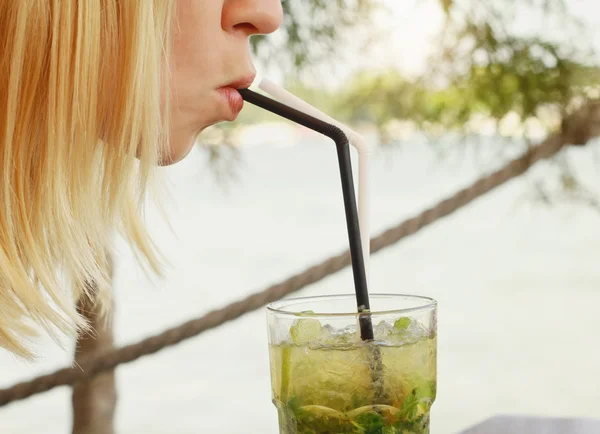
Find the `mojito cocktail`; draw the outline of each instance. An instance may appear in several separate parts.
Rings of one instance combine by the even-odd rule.
[[[396,295],[371,295],[372,310],[370,314],[376,339],[367,342],[361,341],[358,323],[358,314],[353,311],[354,295],[285,300],[270,305],[268,311],[269,323],[270,355],[273,401],[278,411],[281,434],[322,434],[345,433],[378,434],[429,434],[431,408],[436,396],[436,302],[428,298]]]

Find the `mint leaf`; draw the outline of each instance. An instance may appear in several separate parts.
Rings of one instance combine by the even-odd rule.
[[[413,389],[411,393],[405,398],[401,411],[402,417],[407,420],[413,420],[416,416],[420,399],[417,393],[417,389]]]
[[[289,399],[287,403],[287,406],[290,411],[297,417],[300,412],[300,407],[301,407],[299,398],[298,397],[294,397],[290,399]]]
[[[436,393],[436,385],[435,381],[428,381],[418,387],[413,389],[411,393],[405,398],[401,411],[402,418],[407,421],[416,422],[423,419],[423,414],[417,418],[417,414],[420,407],[424,412],[428,413],[434,401]]]
[[[383,434],[383,430],[385,427],[385,419],[380,415],[376,413],[372,412],[368,412],[360,415],[355,420],[358,425],[363,429],[362,433],[367,434]]]
[[[394,426],[395,432],[403,434],[421,434],[429,431],[425,430],[429,427],[428,420],[424,418],[424,415],[420,415],[415,421],[408,422],[404,421],[397,422]]]
[[[437,386],[435,380],[430,380],[425,382],[417,388],[417,394],[420,399],[429,398],[432,402],[436,397],[436,390]]]
[[[397,330],[407,330],[411,323],[411,319],[407,317],[401,317],[394,322],[394,328]]]

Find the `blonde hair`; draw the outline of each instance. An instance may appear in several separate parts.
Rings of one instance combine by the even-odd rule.
[[[135,247],[147,265],[158,271],[156,252],[142,225],[140,213],[147,184],[165,146],[166,118],[160,114],[165,98],[160,98],[165,82],[173,0],[1,0],[0,6],[0,346],[22,357],[31,357],[35,326],[41,326],[53,336],[73,335],[87,323],[76,311],[74,300],[85,297],[107,306],[111,305],[106,256],[115,232],[120,231]]]

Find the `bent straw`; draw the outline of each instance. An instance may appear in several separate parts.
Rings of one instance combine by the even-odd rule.
[[[348,137],[340,128],[265,96],[247,89],[238,90],[246,101],[266,110],[320,133],[332,139],[336,144],[344,202],[354,281],[358,312],[361,313],[370,311],[370,305],[360,231],[350,154]],[[369,315],[359,315],[361,338],[366,341],[374,338],[372,322]]]
[[[258,87],[265,92],[280,102],[323,121],[336,126],[342,130],[347,135],[351,145],[357,149],[359,165],[358,172],[358,196],[359,218],[361,237],[361,241],[365,266],[365,273],[369,282],[370,242],[370,178],[369,169],[372,149],[367,145],[365,138],[346,125],[339,122],[295,95],[283,88],[277,85],[267,78],[263,78],[259,83]]]

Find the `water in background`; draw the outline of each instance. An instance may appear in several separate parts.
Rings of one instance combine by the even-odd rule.
[[[516,180],[454,215],[372,258],[372,291],[411,293],[432,296],[439,300],[439,394],[432,412],[434,434],[450,434],[495,414],[510,413],[562,416],[600,416],[600,350],[597,344],[600,327],[600,214],[590,208],[570,205],[552,209],[532,205],[525,197],[532,177]],[[257,146],[244,150],[239,179],[227,195],[210,180],[202,154],[195,152],[181,164],[165,170],[173,198],[166,203],[174,232],[170,232],[151,206],[148,217],[154,236],[172,264],[165,279],[148,281],[138,269],[130,253],[121,242],[115,286],[117,303],[116,332],[119,345],[135,341],[249,294],[342,250],[347,244],[335,152],[331,143],[312,140],[293,147]],[[277,433],[276,413],[271,403],[264,310],[260,311],[173,348],[118,369],[118,432],[124,434]],[[414,214],[476,178],[483,168],[469,157],[437,161],[429,148],[411,145],[405,149],[378,154],[373,169],[373,226],[376,233]],[[21,434],[70,432],[70,390],[63,388],[0,409],[0,433]],[[67,365],[70,355],[45,342],[43,361],[31,367],[0,353],[0,387]],[[353,291],[349,269],[303,291],[302,295],[344,293]],[[574,149],[566,154],[571,164],[598,188],[600,184],[589,151]],[[541,164],[533,173],[542,176],[549,166]]]

